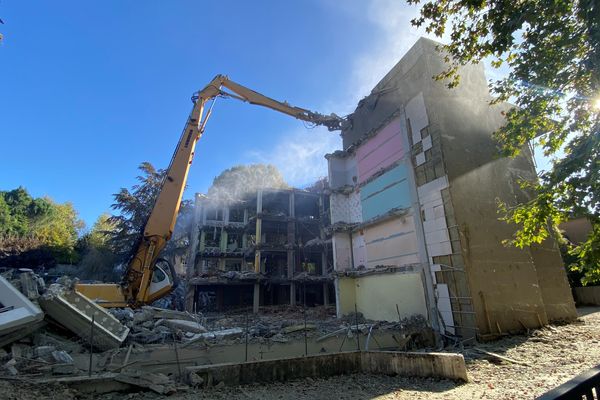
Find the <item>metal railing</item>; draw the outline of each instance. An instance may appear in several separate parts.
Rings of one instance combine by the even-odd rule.
[[[537,400],[559,400],[584,399],[589,400],[596,399],[600,399],[600,365],[599,365],[581,374],[561,385],[549,391],[537,398]]]

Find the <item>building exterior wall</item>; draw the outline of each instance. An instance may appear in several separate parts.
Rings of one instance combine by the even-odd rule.
[[[412,215],[407,217],[395,218],[370,227],[365,230],[365,238],[366,250],[368,255],[367,264],[367,268],[372,268],[389,265],[399,266],[419,263],[417,238],[413,219]]]
[[[357,159],[358,179],[352,190],[360,193],[362,221],[351,228],[352,244],[361,236],[365,246],[353,245],[354,264],[350,268],[358,268],[357,257],[364,257],[367,270],[382,266],[387,259],[395,267],[418,262],[416,269],[425,273],[415,275],[424,282],[425,290],[420,295],[433,325],[440,315],[441,330],[467,338],[476,336],[522,330],[524,325],[532,328],[553,320],[569,320],[577,316],[556,244],[552,241],[530,249],[507,248],[501,241],[511,238],[516,228],[498,219],[497,200],[512,204],[531,198],[518,185],[518,178],[536,178],[531,152],[526,147],[520,156],[512,159],[499,158],[491,134],[505,122],[501,113],[507,106],[492,106],[482,65],[469,65],[460,68],[461,82],[458,88],[449,91],[443,83],[430,78],[447,67],[432,40],[420,39],[357,107],[350,119],[352,124],[342,132],[344,150],[336,158]],[[369,274],[393,283],[399,288],[404,286],[402,274],[382,274]],[[354,297],[359,307],[376,314],[366,303],[374,301],[355,292]],[[379,308],[390,309],[393,302],[390,298],[380,297],[378,303]],[[378,296],[380,284],[361,286],[361,290],[370,286],[372,296]],[[339,290],[350,290],[348,284],[338,285]],[[348,277],[347,262],[340,269]],[[399,216],[389,210],[402,210]],[[328,157],[331,164],[336,155]]]
[[[342,314],[347,314],[356,310],[369,319],[388,321],[396,321],[400,318],[405,318],[414,315],[427,315],[423,285],[419,273],[393,273],[391,274],[380,274],[351,278],[339,278],[339,284],[341,296],[340,301],[340,310]]]
[[[410,196],[408,188],[407,173],[407,169],[406,165],[400,164],[364,185],[360,190],[360,196],[363,221],[372,220],[394,209],[406,209],[410,207]]]
[[[334,193],[330,196],[331,218],[331,222],[334,224],[338,222],[349,223],[358,223],[362,222],[362,216],[363,212],[359,192],[354,191],[349,194],[338,193]]]
[[[359,176],[358,181],[359,184],[364,182],[371,177],[377,172],[390,166],[404,155],[404,150],[402,144],[400,119],[396,118],[387,125],[374,137],[359,147],[356,151],[356,156]]]

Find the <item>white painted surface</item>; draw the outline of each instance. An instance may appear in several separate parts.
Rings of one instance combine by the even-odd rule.
[[[414,220],[412,216],[406,216],[389,220],[379,224],[368,227],[365,231],[365,242],[368,256],[367,265],[368,268],[373,268],[377,266],[390,265],[398,266],[419,263],[418,246],[415,229]]]
[[[416,155],[416,162],[417,166],[424,164],[426,160],[424,152],[422,152]]]
[[[0,304],[4,307],[14,307],[10,310],[0,313],[0,334],[4,334],[24,327],[29,324],[43,319],[43,312],[4,278],[0,275]]]
[[[358,180],[357,164],[354,156],[340,158],[330,157],[328,163],[329,176],[330,186],[332,189],[336,189],[345,185],[354,185],[354,179]]]
[[[436,294],[438,299],[437,303],[438,309],[446,326],[446,330],[450,333],[454,334],[455,333],[453,317],[451,305],[449,292],[447,284],[436,284]]]
[[[452,250],[445,217],[441,190],[448,187],[447,177],[445,176],[418,187],[419,197],[424,216],[423,226],[428,253],[429,257],[439,256],[451,254]]]
[[[416,96],[411,99],[407,104],[405,108],[406,117],[410,120],[412,131],[413,145],[421,141],[421,136],[420,131],[429,125],[429,123],[424,100],[422,92]]]
[[[367,251],[365,243],[365,239],[364,235],[359,232],[353,234],[352,243],[353,247],[354,263],[355,268],[361,266],[367,266]]]
[[[362,221],[362,210],[360,200],[360,196],[358,192],[353,192],[348,195],[339,193],[333,193],[330,197],[330,201],[331,219],[332,223],[342,222],[349,223],[358,223]]]
[[[351,246],[350,241],[349,234],[345,232],[338,232],[333,235],[332,240],[333,246],[334,270],[339,271],[343,271],[351,268]]]
[[[432,148],[432,143],[431,134],[424,139],[423,138],[422,143],[423,149],[424,151]]]

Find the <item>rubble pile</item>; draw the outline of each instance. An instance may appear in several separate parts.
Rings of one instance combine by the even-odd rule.
[[[301,306],[279,306],[263,307],[260,314],[253,314],[251,308],[234,310],[226,313],[192,313],[150,306],[144,306],[138,309],[126,308],[105,309],[74,290],[77,281],[64,277],[48,287],[43,279],[30,270],[11,270],[0,276],[0,379],[73,384],[72,379],[93,379],[97,377],[162,394],[169,394],[186,389],[181,384],[181,367],[195,362],[202,356],[210,358],[205,351],[219,345],[217,352],[233,351],[234,360],[239,360],[239,350],[254,345],[262,358],[263,350],[273,346],[311,341],[317,343],[337,336],[341,339],[370,336],[373,330],[382,331],[393,330],[399,345],[419,342],[419,336],[428,329],[425,319],[419,316],[392,322],[367,321],[359,312],[337,320],[334,306],[305,307]]]

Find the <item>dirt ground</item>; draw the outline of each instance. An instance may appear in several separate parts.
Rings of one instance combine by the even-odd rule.
[[[319,380],[308,379],[278,384],[260,385],[203,390],[195,389],[176,393],[168,398],[175,400],[208,399],[405,399],[510,399],[533,398],[600,363],[600,308],[579,308],[580,320],[568,325],[550,327],[532,332],[528,335],[508,337],[491,343],[477,344],[478,348],[506,356],[522,363],[497,362],[471,348],[465,348],[463,352],[466,360],[470,382],[462,384],[447,380],[425,379],[357,374]],[[43,400],[52,398],[71,399],[92,397],[80,397],[76,392],[56,386],[37,388],[12,381],[0,381],[0,399],[30,399]],[[139,392],[127,394],[117,393],[107,394],[94,398],[103,400],[120,399],[154,399],[165,398],[151,392]]]

